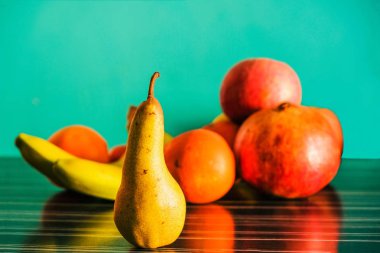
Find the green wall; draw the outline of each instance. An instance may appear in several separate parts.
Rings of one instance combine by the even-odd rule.
[[[128,105],[139,104],[146,96],[149,79],[153,71],[161,71],[161,78],[157,80],[156,93],[164,108],[166,130],[174,134],[204,125],[221,111],[218,97],[221,80],[230,66],[243,59],[253,57],[271,57],[289,63],[299,74],[303,87],[303,104],[330,108],[336,113],[342,122],[345,140],[344,157],[363,158],[380,157],[380,1],[273,1],[269,0],[255,1],[4,1],[0,1],[0,156],[19,156],[13,142],[18,133],[24,132],[46,138],[59,128],[72,124],[85,124],[97,130],[107,139],[110,146],[125,142],[125,116]]]

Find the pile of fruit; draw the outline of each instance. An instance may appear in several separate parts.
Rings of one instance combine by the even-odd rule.
[[[223,197],[232,187],[238,176],[260,191],[272,195],[284,198],[301,198],[311,196],[326,186],[335,176],[340,165],[343,148],[343,136],[340,122],[333,112],[327,109],[301,105],[301,85],[298,76],[290,66],[282,62],[271,59],[259,58],[243,61],[232,67],[225,76],[221,85],[220,100],[223,112],[208,125],[173,137],[163,131],[163,113],[160,105],[153,93],[155,79],[160,75],[156,72],[152,77],[147,98],[138,108],[131,106],[127,119],[127,129],[129,136],[127,145],[120,145],[108,150],[106,141],[101,135],[89,127],[81,126],[69,126],[59,130],[47,140],[22,133],[16,139],[16,144],[25,160],[58,186],[86,194],[115,201],[115,222],[121,234],[130,242],[140,247],[153,248],[169,244],[177,238],[183,227],[186,207],[186,203],[210,203]],[[158,229],[161,233],[152,233]]]

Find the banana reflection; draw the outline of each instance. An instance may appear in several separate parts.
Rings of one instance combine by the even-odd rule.
[[[120,245],[126,245],[125,240],[121,237],[114,224],[113,219],[113,202],[106,201],[86,196],[72,192],[64,191],[56,194],[47,201],[42,211],[40,228],[31,235],[27,240],[25,246],[41,245],[49,248],[49,251],[75,250],[80,250],[81,248],[114,245],[121,241]]]

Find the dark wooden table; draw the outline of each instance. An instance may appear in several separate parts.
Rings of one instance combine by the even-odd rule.
[[[205,205],[188,205],[188,210],[185,228],[177,241],[171,245],[157,250],[165,252],[344,252],[380,252],[380,160],[356,160],[346,159],[342,163],[339,173],[330,186],[314,196],[303,200],[283,200],[266,197],[257,193],[243,182],[238,182],[227,196],[213,204]],[[112,215],[114,203],[62,190],[54,186],[44,177],[19,158],[0,158],[0,252],[140,252],[144,250],[134,248],[121,237],[114,225]]]

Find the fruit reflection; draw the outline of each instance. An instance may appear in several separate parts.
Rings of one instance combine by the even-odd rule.
[[[235,237],[234,233],[235,227],[234,220],[230,211],[224,207],[217,204],[211,204],[207,205],[188,205],[186,221],[184,229],[179,240],[173,244],[173,247],[179,247],[187,249],[190,251],[213,252],[211,251],[234,252],[234,241]]]
[[[235,220],[237,229],[236,233],[241,235],[237,241],[235,246],[238,248],[254,248],[260,250],[277,250],[293,252],[299,251],[306,252],[338,252],[338,245],[341,222],[342,210],[340,200],[338,194],[334,191],[333,187],[329,186],[317,194],[306,199],[292,200],[287,200],[266,196],[259,193],[243,181],[238,181],[230,192],[224,199],[234,199],[242,200],[246,208],[239,209],[235,215],[240,218]],[[244,238],[250,239],[252,240],[244,240]]]
[[[56,194],[47,201],[42,211],[40,226],[39,230],[32,233],[25,243],[26,246],[39,245],[43,244],[48,246],[50,251],[55,251],[59,252],[63,246],[67,249],[73,249],[77,250],[92,247],[112,245],[121,241],[121,245],[126,245],[125,241],[119,234],[113,222],[113,204],[112,202],[90,197],[73,192],[68,191],[64,191]]]
[[[306,200],[300,201],[289,201],[284,205],[284,209],[280,210],[273,209],[272,216],[289,216],[291,221],[290,226],[279,227],[279,232],[286,233],[289,231],[289,239],[295,238],[295,241],[290,241],[286,240],[283,248],[291,250],[320,251],[337,252],[340,229],[341,207],[339,198],[332,188],[330,188]],[[291,235],[292,232],[295,236]]]
[[[251,249],[264,251],[307,252],[338,252],[338,244],[342,210],[339,197],[332,187],[327,187],[319,193],[307,199],[295,200],[285,200],[266,196],[258,192],[239,179],[232,189],[220,202],[227,207],[216,204],[204,205],[188,205],[185,227],[179,239],[170,246],[155,250],[168,252],[180,249],[196,252],[232,252],[236,249]],[[76,251],[90,249],[94,250],[108,246],[121,247],[130,252],[140,251],[140,249],[132,248],[119,234],[114,226],[112,219],[112,202],[100,200],[69,192],[61,192],[52,197],[46,204],[43,211],[40,228],[32,233],[25,243],[25,248],[43,244],[51,251],[60,252],[64,249]]]

